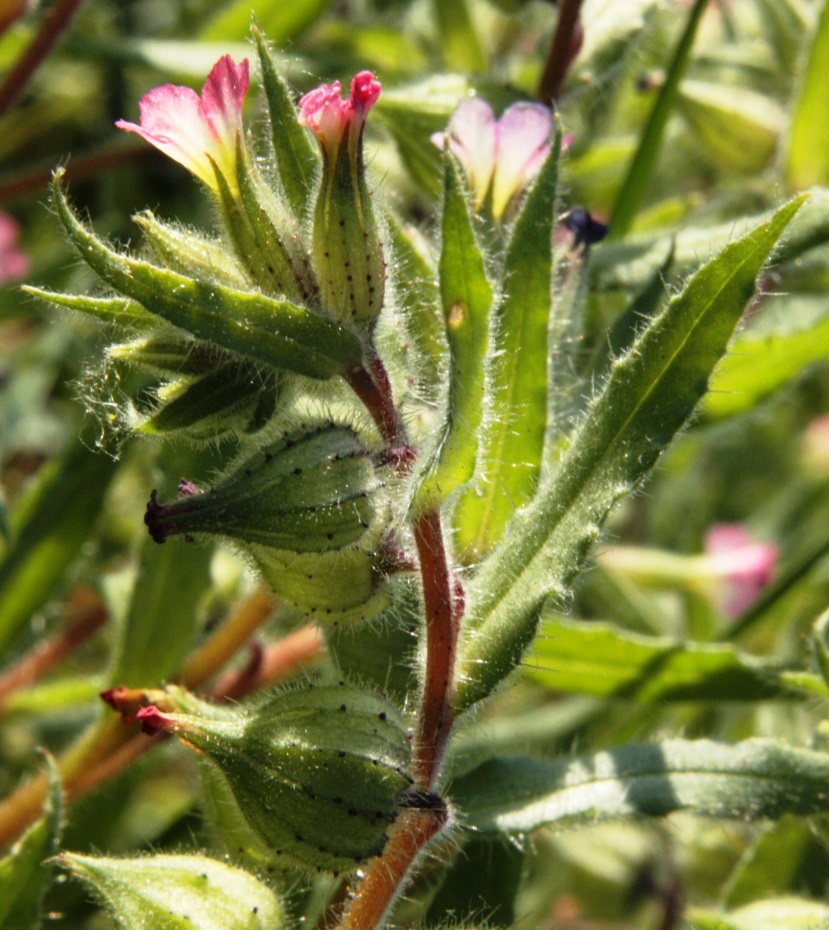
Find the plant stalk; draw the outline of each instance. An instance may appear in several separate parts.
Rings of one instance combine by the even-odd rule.
[[[40,30],[9,72],[0,86],[0,116],[8,111],[15,103],[34,73],[49,53],[83,0],[57,0],[44,20]]]
[[[580,48],[582,39],[580,19],[582,0],[562,0],[556,29],[538,88],[538,98],[547,105],[553,105],[560,96],[569,69]]]
[[[441,832],[447,821],[446,811],[405,810],[389,830],[389,837],[382,856],[373,859],[364,874],[356,892],[336,930],[368,930],[381,926],[397,898],[403,889],[413,867],[428,843]]]
[[[440,772],[440,765],[448,739],[453,719],[452,695],[458,628],[453,601],[450,575],[442,532],[439,510],[424,511],[415,521],[414,534],[419,556],[422,579],[426,629],[426,666],[421,707],[418,722],[412,773],[417,784],[431,791],[435,788]]]

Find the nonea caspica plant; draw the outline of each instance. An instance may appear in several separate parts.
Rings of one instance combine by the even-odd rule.
[[[20,841],[31,861],[49,858],[80,880],[126,930],[265,930],[314,924],[351,930],[464,920],[480,926],[509,924],[514,910],[450,904],[464,872],[504,864],[492,891],[513,875],[510,902],[520,882],[513,855],[538,828],[689,812],[739,820],[826,812],[829,755],[768,740],[625,742],[635,725],[590,755],[569,754],[577,735],[552,758],[519,757],[476,735],[479,722],[533,648],[579,638],[556,611],[571,599],[577,579],[616,504],[636,492],[662,454],[693,417],[767,263],[806,199],[798,195],[729,237],[670,293],[659,287],[661,267],[597,349],[584,342],[593,254],[612,245],[615,228],[563,198],[562,158],[573,142],[557,113],[541,103],[513,102],[497,118],[484,93],[463,100],[437,136],[413,122],[410,132],[442,169],[429,240],[401,219],[392,171],[385,183],[367,141],[384,108],[382,83],[368,70],[295,97],[261,33],[253,29],[264,119],[246,121],[251,63],[224,54],[211,69],[201,92],[167,83],[141,98],[139,121],[116,123],[184,167],[203,189],[215,226],[200,232],[146,210],[135,217],[138,245],[128,250],[103,239],[73,204],[63,168],[53,173],[53,207],[68,240],[99,283],[87,295],[28,288],[41,300],[105,321],[105,364],[125,373],[111,420],[130,448],[143,436],[222,458],[213,470],[146,478],[147,584],[162,553],[172,577],[168,624],[177,624],[193,572],[206,572],[214,545],[246,564],[279,606],[284,638],[312,637],[300,682],[276,692],[262,688],[263,649],[227,684],[203,671],[212,638],[180,668],[133,660],[146,641],[124,645],[103,698],[126,720],[108,718],[99,756],[65,776],[70,800],[106,779],[95,766],[162,742],[173,766],[196,760],[203,817],[195,842],[135,857],[58,850],[61,798],[53,772],[44,816]],[[755,693],[783,693],[782,680],[726,645],[664,651],[666,640],[641,636],[636,645],[660,665],[704,655]],[[573,668],[597,653],[609,628],[596,623],[574,647]],[[727,614],[748,610],[774,570],[772,554],[750,596]],[[611,548],[594,571],[635,570]],[[688,672],[687,695],[714,685]]]

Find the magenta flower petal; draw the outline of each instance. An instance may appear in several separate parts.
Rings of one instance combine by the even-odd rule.
[[[230,55],[221,58],[211,70],[200,96],[188,87],[168,84],[154,89],[143,96],[139,104],[140,126],[122,119],[115,123],[118,128],[138,134],[157,148],[184,166],[210,187],[216,187],[214,164],[222,171],[229,183],[235,185],[236,142],[242,127],[242,107],[249,83],[249,65],[247,59],[236,65]]]
[[[350,103],[341,99],[341,83],[337,81],[330,85],[322,85],[306,94],[300,100],[299,123],[309,129],[324,148],[338,146],[341,137],[347,125],[350,111]]]
[[[235,146],[236,136],[242,125],[241,117],[244,100],[249,86],[249,63],[246,58],[237,66],[230,55],[224,55],[214,66],[209,75],[202,91],[202,104],[205,118],[214,134],[228,147]]]
[[[350,101],[357,119],[365,120],[366,116],[376,102],[381,92],[381,84],[370,71],[364,71],[357,74],[352,81],[350,89],[351,96]]]
[[[300,101],[299,123],[307,128],[314,134],[327,157],[334,158],[344,134],[348,134],[350,148],[356,148],[360,140],[367,115],[375,103],[381,91],[381,85],[370,71],[362,71],[353,78],[348,99],[341,98],[341,84],[337,80],[330,85],[322,85],[303,96]]]
[[[502,115],[496,125],[496,156],[493,183],[492,210],[496,219],[501,216],[510,200],[523,189],[538,172],[550,149],[550,138],[552,127],[551,110],[540,104],[519,102],[509,107]]]
[[[720,580],[719,600],[721,608],[728,617],[738,617],[754,603],[773,576],[779,554],[778,547],[773,544],[754,541],[746,529],[741,524],[718,524],[711,527],[705,535],[704,546],[713,571]]]

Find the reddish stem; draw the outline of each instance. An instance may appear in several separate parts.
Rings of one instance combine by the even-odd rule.
[[[229,672],[221,677],[210,691],[214,697],[225,701],[238,699],[245,694],[264,688],[276,681],[308,668],[322,656],[324,645],[322,634],[316,624],[309,624],[294,631],[282,639],[257,652],[251,663],[237,671]]]
[[[84,155],[73,157],[66,169],[67,179],[76,181],[88,177],[95,177],[114,169],[138,163],[160,161],[157,151],[143,144],[139,145],[118,143]],[[8,174],[0,178],[0,202],[7,202],[26,197],[41,196],[50,183],[54,169],[54,163]]]
[[[82,596],[89,602],[81,607],[65,629],[53,637],[41,643],[32,651],[3,673],[0,679],[0,706],[11,693],[22,688],[31,686],[97,631],[107,619],[107,614],[104,608],[91,593]]]
[[[125,726],[118,718],[112,718],[111,724],[84,737],[60,759],[63,788],[71,801],[105,782],[159,742],[158,738],[149,739],[130,726]],[[273,601],[267,596],[257,594],[241,605],[222,627],[194,654],[177,677],[191,689],[195,689],[217,671],[240,646],[239,637],[246,631],[251,631],[271,615]],[[46,777],[39,773],[0,802],[0,848],[15,838],[40,815],[46,791]],[[262,664],[271,668],[274,676],[289,669],[291,662],[266,661]],[[263,682],[261,675],[256,679],[260,687]],[[228,686],[233,687],[235,682],[228,681]],[[278,651],[278,642],[273,648]]]
[[[83,0],[57,0],[42,24],[41,28],[31,43],[8,73],[0,88],[0,116],[8,111],[25,88],[33,74],[48,54]]]
[[[538,98],[545,103],[552,104],[559,99],[569,69],[581,46],[582,38],[582,29],[580,19],[582,0],[562,0],[556,29],[539,86]]]
[[[417,737],[415,745],[412,773],[418,785],[434,790],[439,774],[441,761],[453,721],[452,690],[458,628],[452,596],[452,584],[446,556],[439,511],[430,509],[417,518],[413,528],[420,561],[425,611],[426,635],[426,666]]]
[[[384,441],[390,446],[399,447],[408,445],[406,431],[394,402],[391,386],[388,376],[379,358],[373,355],[369,361],[369,368],[362,366],[348,373],[344,378],[364,405],[374,421]]]
[[[370,930],[380,925],[402,890],[413,866],[426,846],[442,829],[447,821],[446,813],[437,811],[405,810],[389,830],[389,837],[382,856],[375,858],[368,867],[356,893],[338,926],[338,930]]]

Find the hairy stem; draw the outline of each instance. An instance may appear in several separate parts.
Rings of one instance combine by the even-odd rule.
[[[364,874],[357,891],[336,930],[368,930],[381,926],[395,901],[403,889],[413,867],[428,843],[443,829],[447,821],[446,811],[405,810],[390,829],[389,836],[382,857],[374,858]]]
[[[413,526],[420,562],[424,599],[426,634],[426,666],[413,763],[413,775],[418,785],[428,789],[434,789],[440,772],[440,765],[451,728],[453,718],[452,693],[458,626],[453,603],[451,581],[443,538],[439,510],[429,510],[419,516]]]
[[[369,367],[362,366],[349,373],[345,379],[356,395],[364,405],[374,421],[383,439],[391,447],[401,447],[407,445],[406,431],[399,413],[395,405],[387,373],[379,358],[373,355],[369,361]]]
[[[580,19],[582,0],[562,0],[556,29],[538,89],[538,98],[548,105],[556,102],[560,96],[567,73],[581,45],[582,37]]]

